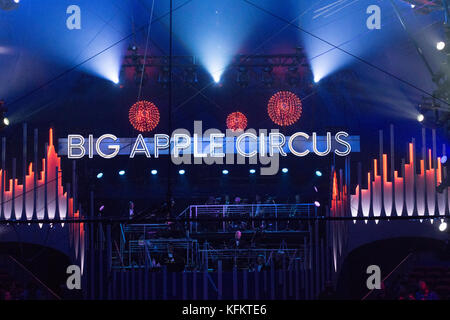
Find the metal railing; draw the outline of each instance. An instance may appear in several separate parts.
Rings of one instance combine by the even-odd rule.
[[[158,264],[162,265],[166,263],[172,250],[179,252],[178,258],[182,258],[183,264],[187,265],[191,265],[196,258],[196,254],[198,246],[196,240],[188,239],[162,239],[132,240],[128,241],[126,248],[122,255],[126,256],[126,260],[125,265],[121,266],[116,265],[116,267],[143,267],[152,268],[157,267]]]
[[[181,213],[180,217],[198,220],[190,223],[186,227],[192,234],[200,231],[223,232],[246,229],[262,228],[271,231],[279,231],[288,229],[292,229],[293,226],[298,228],[298,224],[290,223],[289,218],[306,217],[317,216],[317,207],[313,204],[246,204],[242,205],[194,205],[190,206]],[[215,218],[227,218],[228,221],[221,220],[217,222],[211,221]],[[284,222],[279,222],[277,218],[282,218]],[[248,218],[259,218],[257,221]],[[209,221],[202,222],[202,218]]]
[[[128,267],[145,266],[150,268],[155,267],[154,259],[158,262],[162,262],[163,256],[166,257],[169,250],[169,246],[172,250],[179,249],[185,253],[185,257],[183,259],[187,264],[191,264],[195,256],[197,249],[197,241],[185,238],[162,238],[156,235],[160,232],[165,232],[169,228],[168,224],[120,224],[120,248],[117,253],[119,261],[116,259],[115,267],[127,268]]]
[[[262,248],[230,249],[215,249],[209,246],[207,248],[198,250],[204,269],[208,270],[209,266],[214,265],[219,261],[232,261],[233,265],[241,269],[250,269],[255,266],[259,256],[263,257],[264,263],[266,265],[271,265],[277,256],[286,256],[288,261],[287,266],[291,266],[291,260],[304,258],[304,249],[290,249],[286,248],[282,249],[270,248],[272,249]]]

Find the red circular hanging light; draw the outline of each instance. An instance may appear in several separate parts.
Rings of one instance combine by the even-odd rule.
[[[299,97],[293,93],[288,91],[280,91],[272,96],[268,103],[268,114],[272,121],[276,124],[283,126],[288,126],[293,124],[298,121],[301,116],[302,112],[302,105],[301,101]]]
[[[233,131],[233,132],[238,131],[244,131],[247,126],[247,119],[245,115],[243,113],[239,112],[234,112],[230,114],[229,114],[226,120],[227,128]]]
[[[143,132],[147,132],[151,131],[158,125],[160,118],[160,114],[158,108],[153,103],[148,101],[143,100],[137,102],[130,108],[129,113],[129,120],[132,126],[137,130]]]

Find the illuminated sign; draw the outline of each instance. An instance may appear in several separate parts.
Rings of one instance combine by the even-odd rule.
[[[65,155],[70,159],[92,158],[96,156],[106,159],[110,159],[120,156],[127,156],[132,159],[139,155],[148,158],[158,158],[162,155],[170,155],[172,162],[177,165],[184,164],[254,164],[258,163],[267,167],[261,168],[261,175],[272,175],[278,173],[280,156],[285,158],[289,153],[299,158],[314,155],[324,157],[332,154],[341,157],[345,157],[351,153],[360,151],[360,145],[359,136],[350,136],[345,130],[334,133],[326,132],[324,136],[317,133],[295,132],[288,137],[276,130],[261,129],[257,131],[253,129],[239,132],[228,130],[224,133],[217,129],[209,129],[202,133],[201,122],[195,121],[193,134],[185,129],[176,129],[171,136],[164,134],[155,134],[150,137],[144,137],[141,133],[135,138],[120,138],[112,134],[104,134],[98,137],[91,135],[70,134],[66,139],[59,139],[59,151],[61,155]]]

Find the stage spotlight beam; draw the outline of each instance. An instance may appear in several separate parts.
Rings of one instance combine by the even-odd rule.
[[[117,173],[121,176],[125,175],[125,170],[121,170]]]
[[[151,174],[153,175],[157,175],[158,171],[156,169],[152,169],[154,170],[151,170]]]
[[[440,41],[436,43],[436,46],[437,50],[441,51],[442,50],[445,48],[446,44],[444,41]]]

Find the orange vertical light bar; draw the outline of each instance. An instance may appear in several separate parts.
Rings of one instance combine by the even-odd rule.
[[[410,161],[409,159],[409,164],[412,164],[414,160],[413,161],[414,157],[413,144],[411,143],[409,143],[409,155]]]
[[[441,159],[439,156],[437,159],[437,184],[441,184],[442,182],[442,170]]]
[[[383,154],[382,158],[383,162],[383,181],[386,182],[387,182],[387,154]]]
[[[338,192],[337,181],[336,172],[334,172],[333,183],[333,199],[336,199],[337,197]]]
[[[429,170],[433,169],[432,168],[432,158],[431,149],[428,150],[429,162]]]
[[[378,159],[374,159],[374,178],[378,176],[377,160]]]
[[[51,127],[49,130],[49,146],[53,146],[53,130]]]

